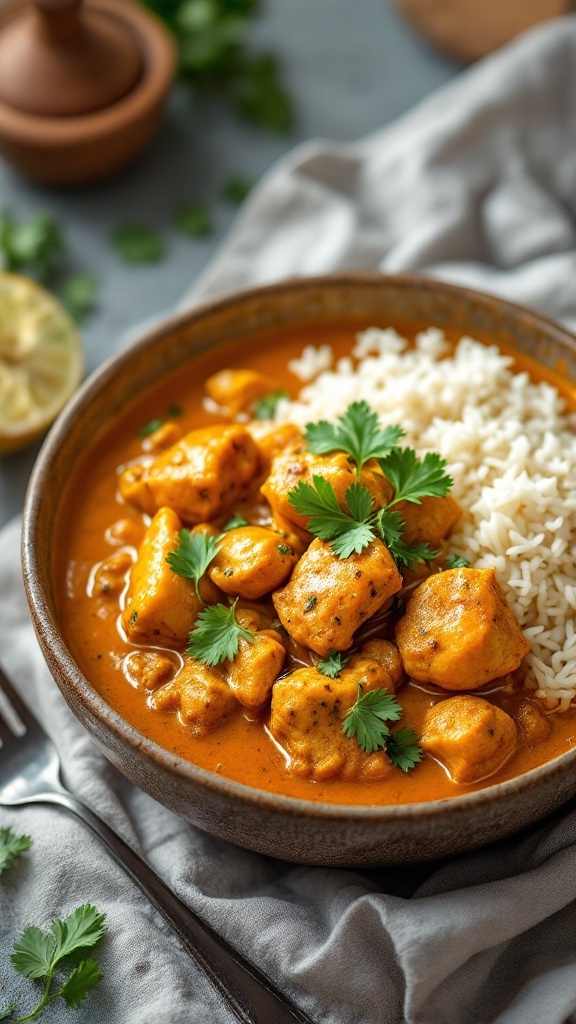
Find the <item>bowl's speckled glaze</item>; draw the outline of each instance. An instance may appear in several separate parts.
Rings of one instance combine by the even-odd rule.
[[[41,452],[30,483],[24,519],[23,560],[25,584],[35,629],[52,673],[67,702],[108,758],[132,781],[170,809],[201,828],[247,848],[297,862],[328,865],[371,866],[432,859],[461,852],[506,836],[541,818],[576,793],[576,749],[516,779],[447,800],[417,805],[385,807],[317,804],[255,790],[202,769],[167,752],[135,730],[104,702],[73,660],[60,631],[50,555],[63,485],[102,422],[110,418],[158,377],[189,360],[206,348],[281,325],[303,327],[343,319],[393,325],[411,321],[494,337],[494,341],[513,346],[576,380],[576,339],[556,323],[536,313],[478,293],[419,277],[388,277],[371,274],[348,274],[292,281],[233,295],[172,319],[117,354],[85,383],[53,428]]]

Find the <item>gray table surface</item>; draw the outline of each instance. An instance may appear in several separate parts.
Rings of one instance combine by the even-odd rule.
[[[77,191],[50,191],[25,182],[0,163],[0,205],[22,220],[43,209],[54,214],[62,224],[74,269],[92,271],[102,279],[98,307],[83,328],[88,373],[116,349],[123,334],[134,324],[172,308],[211,257],[231,225],[237,210],[221,199],[222,184],[232,175],[242,175],[254,181],[294,144],[315,136],[348,141],[380,128],[453,76],[459,67],[430,49],[397,14],[391,0],[266,0],[264,13],[249,31],[252,48],[274,50],[282,60],[283,77],[297,107],[297,125],[291,136],[271,136],[238,120],[222,102],[194,102],[187,88],[179,85],[173,90],[164,123],[151,149],[131,168],[102,184]],[[131,267],[121,264],[110,245],[110,233],[125,218],[145,222],[162,231],[168,246],[167,256],[160,263]],[[22,510],[28,477],[39,446],[0,459],[0,526]],[[187,201],[205,202],[213,212],[215,230],[208,239],[191,241],[176,232],[171,225],[176,207]]]

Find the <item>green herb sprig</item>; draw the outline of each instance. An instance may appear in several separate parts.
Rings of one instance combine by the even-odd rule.
[[[199,591],[199,583],[214,558],[220,550],[219,538],[206,533],[182,529],[179,534],[179,541],[177,549],[166,556],[166,561],[177,575],[193,580],[197,598],[202,601]]]
[[[335,649],[329,649],[328,657],[317,662],[316,667],[320,672],[329,677],[334,679],[339,677],[340,672],[346,667],[350,659],[350,656],[346,656]]]
[[[187,653],[197,660],[211,667],[227,660],[232,662],[238,653],[240,637],[253,644],[257,639],[252,632],[240,626],[236,620],[235,611],[238,597],[231,606],[220,604],[211,605],[198,614],[194,629],[190,632]]]
[[[284,389],[274,392],[256,401],[253,406],[253,411],[255,418],[261,421],[269,420],[273,420],[275,415],[278,404],[282,399],[290,397],[288,391]]]
[[[106,931],[105,916],[90,904],[83,904],[66,918],[53,921],[47,933],[35,926],[28,926],[14,946],[11,961],[16,970],[25,977],[44,983],[43,994],[37,1006],[25,1016],[17,1019],[13,1024],[23,1024],[38,1017],[47,1005],[60,998],[64,1001],[67,1007],[76,1007],[98,983],[102,976],[97,963],[93,957],[86,957],[85,953],[99,943]],[[0,1019],[8,1019],[15,1008],[12,1003]]]
[[[368,459],[384,457],[395,447],[405,432],[399,425],[393,425],[381,428],[377,414],[371,410],[367,402],[363,400],[351,404],[343,415],[338,418],[336,424],[323,421],[307,424],[304,433],[304,438],[310,451],[320,455],[336,451],[346,452],[356,464],[358,477]]]
[[[463,557],[453,553],[447,556],[446,561],[447,568],[451,569],[468,567],[469,563],[467,559]]]
[[[32,838],[28,835],[17,835],[12,831],[10,827],[0,828],[0,875],[24,852],[30,848]]]
[[[355,738],[363,751],[369,754],[385,748],[393,766],[398,767],[405,771],[415,766],[423,757],[414,730],[408,728],[392,733],[387,723],[401,720],[403,710],[396,700],[393,694],[389,694],[386,687],[363,692],[363,686],[359,682],[356,701],[347,711],[342,726],[342,732],[349,738]]]

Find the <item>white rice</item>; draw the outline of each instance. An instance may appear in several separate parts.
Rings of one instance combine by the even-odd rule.
[[[511,358],[466,336],[461,339],[452,354],[442,332],[433,327],[417,336],[415,349],[394,331],[371,328],[358,336],[352,358],[340,359],[332,370],[333,354],[307,345],[300,360],[292,360],[291,371],[307,382],[297,401],[280,403],[276,418],[302,425],[320,419],[334,419],[353,401],[364,398],[379,414],[383,424],[400,423],[407,433],[402,442],[421,452],[437,451],[445,458],[454,481],[453,495],[461,504],[465,514],[450,539],[450,550],[466,557],[475,568],[493,567],[531,648],[526,683],[551,708],[565,710],[576,697],[576,439],[574,415],[566,411],[564,399],[551,384],[532,381],[527,372],[511,373]]]

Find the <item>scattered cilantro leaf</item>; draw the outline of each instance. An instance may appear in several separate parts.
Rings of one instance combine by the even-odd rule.
[[[317,597],[313,595],[307,600],[304,608],[304,612],[310,611],[314,608],[317,603]]]
[[[446,559],[446,564],[449,569],[452,569],[464,567],[468,567],[469,563],[467,559],[463,557],[453,553],[448,555]]]
[[[182,205],[177,212],[175,219],[175,225],[185,234],[193,238],[198,238],[205,237],[211,234],[213,227],[212,220],[209,211],[204,207],[198,204],[190,203]]]
[[[253,183],[246,178],[240,175],[230,177],[224,183],[221,190],[222,197],[229,202],[239,206],[242,203],[253,187]]]
[[[12,864],[19,855],[30,848],[32,838],[28,835],[17,835],[8,827],[4,827],[0,829],[0,874]]]
[[[255,418],[262,421],[274,419],[277,406],[282,399],[290,397],[288,391],[284,389],[274,392],[254,402],[253,409]]]
[[[144,424],[138,429],[137,434],[139,437],[144,438],[150,436],[163,426],[163,420],[160,418],[154,418]]]
[[[241,528],[248,525],[247,521],[240,515],[236,514],[230,518],[222,528],[222,532],[225,533],[229,532],[231,530]]]
[[[417,542],[410,546],[404,543],[402,537],[404,530],[404,523],[400,514],[388,506],[376,514],[376,522],[382,538],[399,567],[413,568],[414,564],[419,561],[430,561],[439,555],[439,550],[432,551],[426,542]]]
[[[394,425],[383,428],[379,425],[378,417],[365,400],[350,404],[345,413],[339,417],[336,424],[323,421],[307,424],[304,433],[304,438],[310,450],[318,455],[340,450],[346,452],[355,461],[358,476],[367,460],[374,458],[381,458],[394,449],[404,432],[400,426]]]
[[[338,677],[340,672],[349,662],[351,656],[346,656],[334,649],[330,649],[329,653],[327,658],[317,662],[316,667],[320,672],[329,677],[334,679]]]
[[[177,549],[167,554],[166,561],[177,575],[193,580],[197,598],[202,601],[199,591],[199,582],[219,550],[218,538],[206,533],[182,529],[179,534],[179,543]]]
[[[0,265],[3,270],[24,273],[45,284],[60,267],[64,253],[64,242],[58,223],[52,215],[46,212],[39,212],[23,223],[18,224],[10,213],[4,211],[0,218]]]
[[[341,509],[332,484],[323,477],[317,475],[312,478],[312,485],[302,480],[288,493],[289,502],[300,515],[309,517],[307,528],[312,534],[322,540],[331,542],[331,546],[338,557],[345,558],[354,552],[359,554],[374,538],[374,530],[368,521],[355,519],[348,511]],[[357,483],[347,489],[345,496],[346,503],[350,500],[357,511],[372,506],[372,498],[368,490]],[[367,492],[365,497],[361,492]]]
[[[453,480],[445,471],[446,462],[437,452],[427,452],[421,460],[412,448],[396,448],[383,458],[379,458],[379,464],[383,472],[395,489],[395,497],[388,507],[401,501],[405,501],[420,504],[422,497],[429,496],[442,497],[452,488]]]
[[[251,58],[244,59],[241,65],[241,70],[231,88],[231,93],[234,104],[239,113],[254,123],[273,133],[282,134],[288,133],[294,126],[294,110],[290,97],[280,84],[278,60],[273,54],[264,54]]]
[[[78,1006],[103,977],[96,961],[92,958],[88,958],[79,963],[73,970],[64,983],[57,994],[63,999],[69,1008]]]
[[[72,318],[77,324],[81,324],[85,321],[86,317],[93,309],[96,303],[99,284],[99,280],[96,275],[89,273],[76,273],[65,278],[59,290],[59,298],[62,303]]]
[[[165,243],[158,233],[148,226],[131,221],[126,221],[113,232],[111,239],[113,245],[122,261],[128,264],[136,264],[157,262],[165,255]]]
[[[172,404],[167,407],[166,412],[167,416],[171,418],[179,418],[183,415],[184,411],[182,407],[177,405]]]
[[[396,701],[393,694],[389,694],[386,688],[382,688],[363,692],[363,686],[359,682],[356,702],[347,711],[343,721],[342,732],[349,738],[356,738],[359,745],[365,753],[372,753],[385,747],[390,731],[385,722],[400,720],[402,713],[402,708]]]
[[[211,667],[216,665],[226,660],[233,661],[237,654],[241,637],[250,642],[255,642],[256,638],[252,632],[241,627],[237,622],[235,616],[237,600],[229,607],[222,604],[214,604],[200,612],[195,624],[195,628],[189,633],[189,646],[186,652],[196,659]]]
[[[387,753],[393,766],[401,769],[402,771],[407,772],[422,760],[423,752],[418,742],[418,738],[414,730],[410,728],[404,728],[393,733],[387,738],[385,744]]]
[[[3,1011],[0,1011],[0,1021],[5,1021],[12,1017],[16,1009],[16,1005],[14,1002],[10,1002],[4,1009]]]
[[[279,551],[282,555],[294,555],[294,550],[288,544],[278,543],[277,547]]]
[[[63,970],[63,963],[94,947],[106,933],[105,916],[90,904],[83,904],[65,919],[57,919],[52,922],[50,931],[45,933],[35,926],[29,926],[15,944],[11,960],[16,970],[28,978],[44,981],[44,990],[39,1003],[33,1011],[14,1023],[19,1024],[35,1019],[49,1002],[62,997],[68,1006],[76,1006],[99,981],[101,974],[95,961],[91,957],[76,964],[57,990],[53,991],[54,974],[57,969]]]

